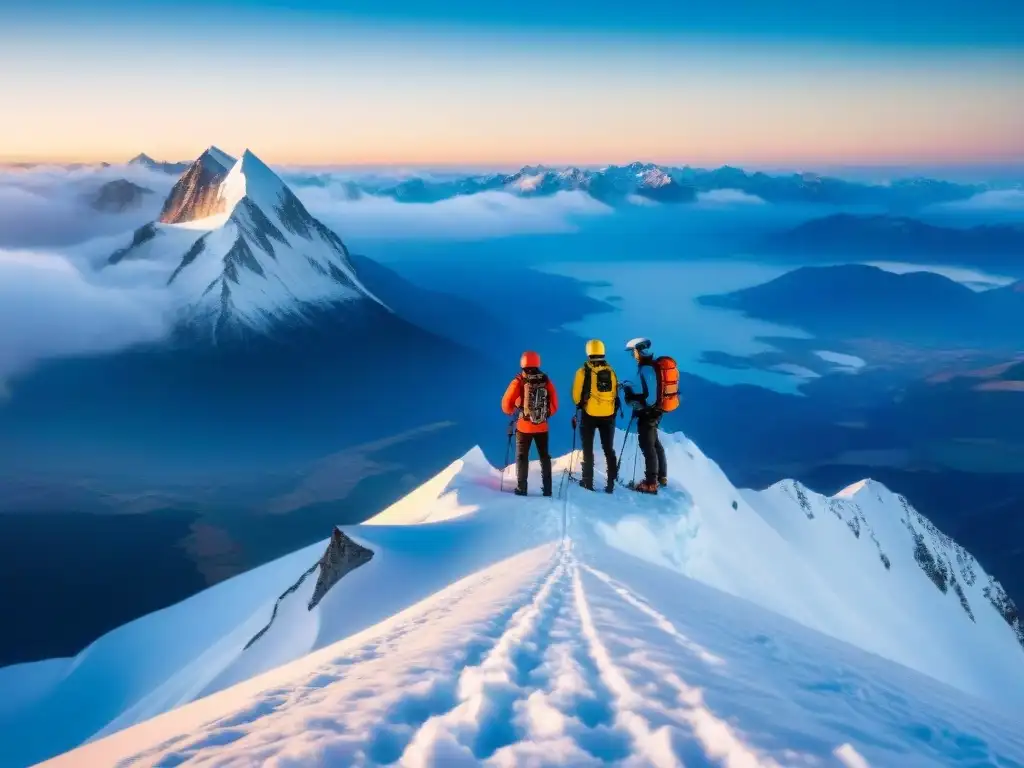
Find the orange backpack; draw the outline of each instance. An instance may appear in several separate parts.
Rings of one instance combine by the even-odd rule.
[[[680,405],[679,384],[679,371],[676,361],[670,356],[660,356],[654,360],[653,365],[657,375],[657,395],[655,407],[664,412],[670,412],[676,410]]]

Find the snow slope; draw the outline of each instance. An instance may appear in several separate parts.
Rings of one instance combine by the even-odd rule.
[[[324,541],[108,634],[62,668],[42,668],[29,704],[12,713],[0,709],[0,763],[19,765],[90,740],[52,765],[179,764],[228,765],[459,765],[720,764],[729,765],[1024,765],[1024,649],[984,589],[999,590],[973,559],[885,488],[867,481],[828,500],[787,480],[761,493],[736,490],[716,466],[682,435],[664,436],[674,481],[657,499],[622,491],[608,498],[565,483],[562,499],[520,498],[498,492],[499,476],[477,449],[367,524],[344,529],[374,557],[342,578],[311,611],[312,579],[286,591],[323,551]],[[0,686],[31,679],[32,665],[0,670]],[[636,446],[628,444],[622,462],[627,472]],[[273,614],[269,630],[245,648]],[[937,587],[937,572],[945,571],[946,592]],[[579,457],[562,457],[557,472]]]
[[[311,308],[362,300],[379,301],[360,283],[341,238],[309,214],[285,183],[248,149],[238,160],[212,146],[185,172],[169,196],[160,219],[135,231],[130,242],[110,256],[106,269],[126,273],[121,279],[145,278],[170,288],[184,317],[191,323],[219,330],[228,325],[264,331],[281,319],[302,319]]]

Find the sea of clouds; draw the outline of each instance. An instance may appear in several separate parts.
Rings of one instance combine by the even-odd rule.
[[[130,241],[132,230],[156,218],[176,177],[141,167],[121,166],[69,169],[56,166],[0,170],[0,396],[8,389],[4,382],[49,357],[100,353],[159,339],[169,331],[177,308],[164,285],[166,278],[140,265],[105,266],[107,256]],[[611,215],[612,209],[583,193],[568,192],[545,198],[524,198],[501,192],[491,192],[424,204],[408,204],[366,194],[354,199],[345,193],[345,177],[328,175],[316,185],[292,186],[311,213],[348,240],[403,239],[475,240],[513,235],[571,232],[589,217]],[[89,203],[103,184],[122,177],[153,191],[138,208],[119,214],[98,212]]]
[[[108,255],[130,241],[132,230],[156,218],[176,176],[138,166],[0,168],[0,396],[6,389],[2,383],[47,357],[100,353],[159,338],[169,331],[177,308],[165,285],[167,276],[143,264],[122,264],[115,268],[104,267]],[[516,236],[572,233],[594,222],[616,222],[623,212],[578,190],[541,197],[494,191],[455,197],[432,203],[406,203],[360,191],[359,173],[327,171],[314,174],[298,169],[281,169],[282,175],[314,216],[336,231],[349,245],[372,257],[374,241],[478,241]],[[682,207],[664,206],[665,215],[674,218],[712,216],[736,222],[744,210],[768,220],[777,206],[738,190],[724,189],[700,194],[696,202]],[[944,209],[950,215],[990,216],[993,220],[1024,211],[1024,190],[993,190]],[[97,211],[89,204],[103,184],[123,178],[152,191],[136,209],[114,214]],[[626,205],[637,212],[657,209],[660,204],[635,195]],[[380,175],[368,172],[362,179],[366,188],[380,187]],[[451,178],[450,172],[416,173],[425,178]]]

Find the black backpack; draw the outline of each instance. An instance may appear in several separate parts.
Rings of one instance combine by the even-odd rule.
[[[538,371],[522,372],[521,377],[523,385],[522,410],[523,418],[533,424],[541,424],[547,421],[550,414],[549,394],[547,387],[548,377],[542,372]]]

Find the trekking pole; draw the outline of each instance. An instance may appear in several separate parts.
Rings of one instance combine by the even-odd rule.
[[[572,420],[573,437],[572,444],[572,449],[570,455],[569,470],[568,474],[570,479],[574,477],[573,470],[575,459],[575,453],[577,442],[579,409],[578,409]]]
[[[635,489],[636,485],[635,480],[638,455],[640,451],[639,446],[639,439],[638,437],[636,448],[634,452],[634,458],[632,479],[630,487],[631,488]]]
[[[616,466],[616,478],[620,477],[620,471],[622,458],[626,445],[627,440],[636,416],[635,411],[634,411],[630,418],[623,440],[623,444],[618,456]]]
[[[516,431],[515,427],[518,414],[517,410],[513,415],[507,429],[508,437],[506,448],[505,460],[501,475],[500,487],[500,491],[503,492],[504,478],[506,472],[509,466],[509,457],[511,450],[512,441]]]

